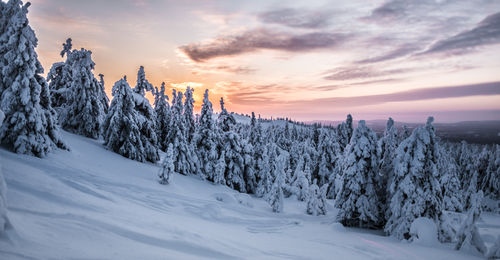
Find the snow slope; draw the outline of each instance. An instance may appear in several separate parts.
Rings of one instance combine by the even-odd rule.
[[[274,214],[265,201],[199,180],[195,177],[175,175],[171,184],[164,186],[157,183],[156,176],[160,166],[132,161],[104,149],[100,142],[64,132],[64,139],[71,146],[71,151],[58,151],[43,159],[15,154],[0,147],[0,160],[8,187],[7,199],[10,219],[14,228],[0,239],[0,259],[244,259],[472,259],[479,257],[465,252],[458,252],[451,249],[451,245],[435,245],[430,247],[398,241],[393,238],[381,236],[379,232],[345,228],[334,222],[336,211],[331,200],[327,216],[314,217],[305,214],[305,203],[291,198],[285,200],[284,213]],[[498,216],[490,216],[492,223],[498,222]]]

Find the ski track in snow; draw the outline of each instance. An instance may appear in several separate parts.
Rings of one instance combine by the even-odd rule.
[[[332,259],[425,259],[434,258],[471,259],[479,256],[463,252],[452,251],[451,245],[439,245],[428,247],[401,242],[372,231],[343,228],[333,221],[337,212],[330,203],[327,216],[312,217],[305,214],[305,203],[286,198],[284,213],[274,214],[265,201],[199,180],[195,177],[174,175],[172,184],[163,186],[157,183],[156,176],[159,167],[153,164],[134,162],[104,149],[99,142],[64,132],[64,137],[73,151],[58,151],[43,159],[14,154],[1,147],[0,157],[8,187],[8,199],[9,215],[15,229],[8,231],[8,237],[0,237],[0,259]],[[480,228],[499,230],[500,225],[494,223],[499,218],[491,217],[488,223],[481,223]],[[219,201],[216,194],[222,194],[230,199]]]

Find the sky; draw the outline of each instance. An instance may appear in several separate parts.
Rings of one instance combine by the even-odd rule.
[[[164,81],[168,87],[184,91],[188,85],[194,88],[195,106],[200,107],[204,90],[208,88],[215,111],[219,110],[219,100],[222,96],[229,111],[246,114],[253,111],[263,117],[288,117],[300,121],[323,120],[342,120],[350,112],[356,120],[384,119],[391,116],[397,121],[422,122],[430,115],[436,116],[436,122],[449,122],[475,120],[500,120],[500,0],[428,0],[412,1],[400,0],[378,1],[275,1],[271,0],[235,1],[192,0],[180,1],[139,0],[33,0],[28,15],[30,23],[38,38],[37,53],[47,73],[53,63],[63,61],[59,54],[66,39],[71,36],[74,48],[89,49],[96,64],[94,74],[104,73],[106,91],[110,97],[113,83],[126,74],[130,85],[134,86],[139,66],[144,65],[147,79],[157,87]]]

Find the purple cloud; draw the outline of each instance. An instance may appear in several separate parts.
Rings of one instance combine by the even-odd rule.
[[[226,56],[232,56],[257,51],[263,49],[278,50],[292,52],[304,52],[319,49],[330,48],[335,47],[344,42],[346,36],[341,34],[329,33],[317,33],[295,34],[273,31],[263,28],[259,29],[247,31],[242,34],[217,38],[207,43],[192,43],[178,48],[191,59],[196,62],[203,62],[214,58]]]
[[[301,10],[289,8],[285,8],[276,10],[265,12],[258,15],[259,20],[265,23],[278,24],[294,28],[302,28],[315,29],[327,27],[333,14],[329,11],[325,11],[323,10],[319,11]]]
[[[338,80],[342,81],[347,80],[352,80],[370,78],[374,78],[384,76],[409,72],[414,69],[405,69],[407,68],[384,70],[378,70],[368,67],[358,67],[354,66],[352,67],[343,67],[334,69],[327,72],[329,75],[325,76],[324,79],[331,80]]]
[[[442,52],[453,51],[461,51],[480,46],[500,43],[500,12],[488,16],[484,19],[474,28],[470,30],[464,31],[452,37],[436,42],[427,50],[420,54],[425,54]]]

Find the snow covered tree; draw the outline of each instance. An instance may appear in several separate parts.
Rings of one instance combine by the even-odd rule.
[[[458,172],[457,166],[455,161],[450,154],[441,145],[439,148],[439,154],[437,164],[438,171],[440,172],[440,181],[442,188],[443,208],[444,210],[460,212],[463,210],[462,200],[463,200],[462,194],[457,172]]]
[[[168,148],[168,139],[169,131],[171,116],[171,111],[170,106],[168,102],[168,97],[165,93],[165,84],[166,83],[162,82],[161,87],[159,91],[155,91],[155,101],[154,106],[156,117],[156,133],[158,141],[158,147],[162,150],[166,151]]]
[[[144,68],[145,67],[141,66],[138,72],[137,79],[137,83],[134,89],[133,95],[135,102],[135,109],[138,113],[138,117],[140,130],[141,134],[140,136],[144,149],[144,155],[147,161],[154,162],[159,161],[158,145],[158,141],[156,133],[156,117],[154,109],[151,106],[148,100],[145,96],[145,91],[153,91],[152,85],[146,80],[145,75]]]
[[[304,159],[301,155],[297,164],[293,175],[289,185],[289,193],[296,195],[298,200],[303,201],[308,201],[310,193],[309,189],[310,189],[311,174],[310,169],[308,165],[304,163]]]
[[[385,226],[385,231],[389,234],[401,239],[408,238],[411,224],[417,217],[426,217],[433,220],[438,223],[442,210],[442,193],[439,181],[439,174],[437,165],[439,158],[439,147],[432,123],[434,119],[430,116],[425,127],[419,127],[414,130],[411,136],[402,142],[397,149],[395,165],[394,179],[390,186],[391,199],[389,208],[390,216]]]
[[[172,144],[169,144],[164,160],[162,163],[162,167],[158,173],[159,181],[160,184],[168,184],[171,182],[171,178],[174,172],[173,155],[173,151]]]
[[[109,111],[103,125],[104,129],[104,145],[110,150],[120,154],[125,157],[142,162],[146,161],[143,144],[141,138],[139,115],[135,109],[135,102],[132,90],[124,77],[115,83],[112,90],[113,99],[110,106]]]
[[[147,91],[153,91],[153,86],[146,78],[144,68],[145,67],[141,66],[140,67],[137,74],[137,83],[133,90],[136,93],[144,97]]]
[[[7,188],[6,183],[3,176],[2,170],[2,166],[0,163],[0,235],[10,226],[10,222],[7,215],[7,197],[6,199]],[[0,126],[1,126],[4,119],[4,114],[1,109],[0,112]],[[0,14],[1,12],[3,7],[4,3],[0,3]]]
[[[29,3],[23,5],[20,0],[12,0],[2,4],[2,12],[0,36],[0,108],[5,114],[5,120],[0,129],[0,141],[10,147],[14,152],[42,157],[56,147],[67,149],[59,134],[59,128],[56,122],[56,114],[51,105],[48,86],[44,78],[39,75],[43,73],[43,69],[38,59],[35,50],[37,43],[37,39],[29,24],[27,17]]]
[[[500,200],[500,145],[497,144],[493,149],[488,165],[487,172],[486,170],[486,175],[483,180],[481,187],[485,194],[485,196],[489,197],[493,199]]]
[[[105,83],[104,82],[104,75],[102,74],[97,75],[99,76],[100,92],[101,96],[100,99],[102,104],[104,108],[105,114],[107,114],[109,109],[109,101],[110,101],[104,90]]]
[[[253,150],[253,156],[252,160],[253,164],[253,174],[255,178],[250,181],[250,185],[255,187],[249,191],[256,194],[257,196],[261,197],[269,190],[265,187],[270,187],[270,185],[264,184],[269,182],[269,174],[270,170],[269,165],[269,161],[265,158],[267,150],[263,134],[262,126],[260,121],[256,120],[254,113],[252,111],[252,116],[251,120],[249,142],[252,146]],[[251,182],[255,181],[255,184],[251,183]]]
[[[471,206],[468,212],[465,220],[459,230],[457,234],[457,242],[455,248],[456,250],[460,250],[463,248],[475,249],[476,250],[483,255],[485,254],[487,250],[475,224],[480,217],[481,211],[481,204],[483,197],[483,193],[484,192],[480,191],[473,195],[471,199]]]
[[[342,123],[337,126],[337,133],[339,137],[339,144],[342,152],[344,150],[349,143],[351,138],[353,134],[353,127],[352,122],[353,124],[353,120],[352,115],[348,114],[345,122]]]
[[[173,96],[176,98],[173,101],[173,107],[171,124],[169,128],[170,129],[169,134],[170,132],[169,143],[173,143],[173,152],[174,158],[175,172],[185,175],[193,173],[196,168],[195,161],[196,157],[192,149],[186,138],[185,121],[183,115],[183,93],[179,91],[180,92],[175,92],[175,88],[173,91]]]
[[[285,173],[286,161],[288,160],[286,152],[282,152],[276,159],[275,166],[275,177],[270,191],[268,195],[268,201],[273,211],[277,213],[283,212],[284,206],[284,198],[283,189],[285,182],[285,177],[286,171]]]
[[[55,82],[51,82],[52,88],[54,95],[60,94],[65,97],[60,99],[60,121],[63,128],[68,131],[88,137],[96,139],[101,136],[102,126],[106,113],[106,104],[102,101],[105,95],[103,86],[99,82],[94,76],[93,72],[95,65],[91,57],[92,52],[84,49],[78,50],[71,50],[71,39],[68,39],[61,54],[65,54],[67,58],[64,64],[61,68],[61,75],[49,75],[49,79],[55,78]],[[55,65],[55,69],[57,73],[57,65]]]
[[[463,207],[464,209],[469,210],[473,205],[473,196],[479,191],[477,186],[478,178],[478,171],[475,171],[471,179],[468,181],[469,183],[468,187],[467,185],[467,190],[465,190],[464,198],[465,198],[464,204]]]
[[[194,90],[188,86],[185,93],[184,110],[184,114],[183,112],[186,131],[186,137],[188,142],[191,142],[192,139],[196,129],[195,127],[195,123],[193,109],[194,105],[193,92]]]
[[[317,182],[315,178],[313,183],[309,189],[309,194],[307,202],[307,211],[306,209],[307,214],[313,215],[315,216],[322,215],[326,215],[327,211],[326,204],[326,196],[327,184],[323,185],[321,189],[317,186]]]
[[[225,184],[225,171],[226,169],[225,154],[223,150],[214,168],[213,178],[213,182],[216,184]]]
[[[224,105],[224,101],[222,97],[221,97],[220,101],[221,111],[218,118],[219,127],[222,131],[226,132],[230,131],[232,126],[236,125],[236,121],[232,114],[229,114]]]
[[[47,76],[47,80],[49,84],[49,88],[51,97],[51,104],[56,111],[60,114],[62,106],[68,102],[67,97],[68,99],[69,92],[67,86],[68,84],[64,80],[70,79],[70,75],[66,76],[64,74],[69,72],[65,68],[65,62],[55,62],[52,66]]]
[[[337,218],[343,225],[348,226],[367,227],[371,228],[378,227],[381,223],[381,207],[377,189],[379,154],[377,147],[377,140],[375,132],[366,126],[365,121],[361,120],[353,134],[350,143],[345,149],[344,162],[344,166],[342,176],[342,185],[336,199],[336,206],[340,208]]]
[[[197,128],[197,133],[194,139],[195,151],[197,152],[200,163],[201,170],[200,172],[204,178],[215,182],[214,174],[216,165],[218,164],[218,151],[217,149],[219,141],[218,129],[217,129],[213,119],[213,111],[212,104],[209,99],[208,89],[205,89],[203,102],[199,119],[199,124]]]

